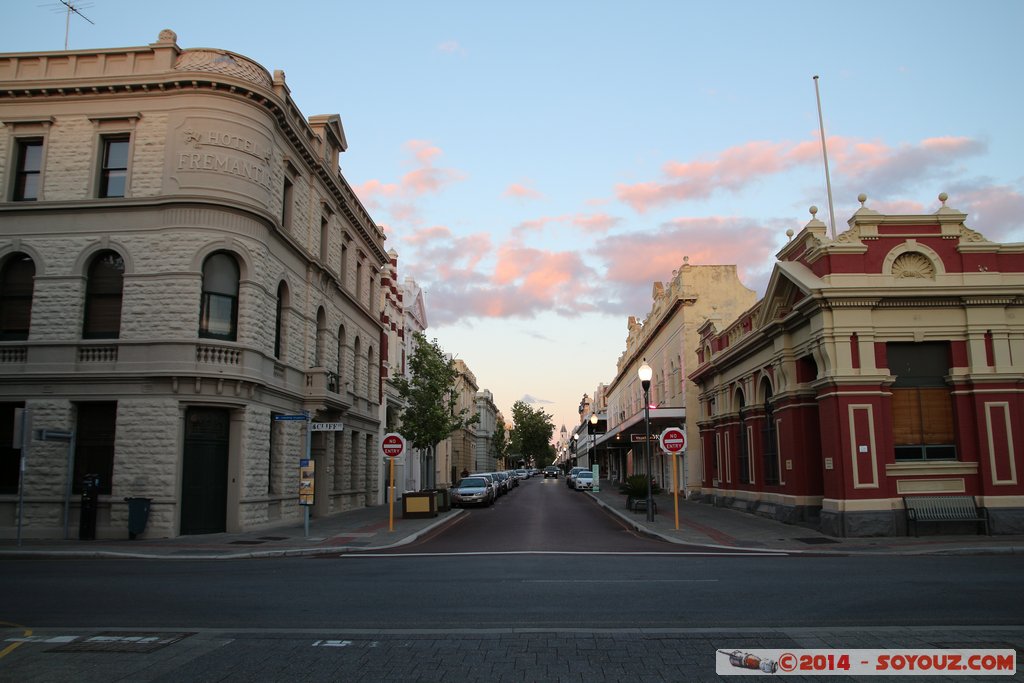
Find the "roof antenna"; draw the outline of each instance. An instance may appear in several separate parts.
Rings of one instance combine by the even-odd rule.
[[[54,5],[56,11],[64,11],[66,14],[65,41],[64,46],[64,50],[68,50],[69,40],[70,17],[72,13],[76,14],[95,26],[94,22],[84,15],[80,10],[88,7],[80,3],[76,6],[67,0],[58,0],[59,4],[66,8],[63,10],[58,6]]]
[[[835,224],[832,193],[830,180],[826,146],[826,139],[823,122],[818,82],[819,76],[815,74],[813,77],[815,88],[821,140],[824,162],[830,222],[831,239],[835,240]]]

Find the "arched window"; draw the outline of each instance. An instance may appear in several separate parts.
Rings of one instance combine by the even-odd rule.
[[[378,398],[375,385],[374,358],[374,350],[371,345],[367,350],[366,365],[367,389],[367,398],[370,400],[377,400]]]
[[[318,368],[325,367],[325,357],[327,332],[326,321],[326,313],[324,308],[320,307],[317,312],[317,321],[316,336],[313,366]]]
[[[28,255],[21,253],[15,253],[6,260],[0,273],[0,340],[12,341],[27,340],[29,335],[34,284],[35,268],[34,263]]]
[[[750,469],[750,457],[745,416],[745,399],[742,391],[737,391],[736,397],[739,417],[738,451],[740,482],[747,484],[751,483],[752,479]]]
[[[346,341],[345,336],[345,329],[343,325],[338,328],[337,366],[336,371],[339,378],[339,391],[344,388],[345,368],[345,345]]]
[[[277,292],[275,323],[275,331],[274,354],[275,358],[281,360],[285,349],[286,339],[286,323],[284,319],[284,313],[289,304],[289,294],[287,284],[282,281],[279,285]]]
[[[772,398],[772,390],[770,384],[766,378],[762,383],[762,387],[765,423],[762,429],[762,443],[764,470],[764,480],[766,484],[778,484],[780,480],[777,437]]]
[[[208,257],[203,264],[202,293],[199,337],[233,341],[237,340],[237,323],[239,280],[239,267],[234,257],[228,253],[218,252]]]
[[[88,269],[86,289],[84,322],[82,335],[83,339],[115,339],[119,337],[122,304],[124,261],[120,255],[112,251],[103,251],[93,259]]]
[[[357,336],[353,345],[353,374],[352,381],[353,393],[357,396],[362,395],[361,373],[359,372],[361,349],[361,341]]]

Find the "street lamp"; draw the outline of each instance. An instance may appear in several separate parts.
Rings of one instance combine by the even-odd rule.
[[[590,430],[592,438],[592,442],[593,460],[590,465],[595,465],[597,460],[596,455],[596,434],[595,430],[598,422],[598,418],[596,413],[592,413],[590,419]]]
[[[642,364],[638,371],[638,375],[643,389],[644,395],[645,433],[645,457],[647,481],[647,522],[654,522],[653,511],[653,502],[651,478],[650,433],[649,406],[649,390],[653,373],[652,369],[646,362],[645,358]]]

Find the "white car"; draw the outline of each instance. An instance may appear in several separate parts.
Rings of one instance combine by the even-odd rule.
[[[593,476],[593,472],[589,470],[582,470],[576,474],[574,478],[574,486],[576,490],[592,490],[594,482]]]

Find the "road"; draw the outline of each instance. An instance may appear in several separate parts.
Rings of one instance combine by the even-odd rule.
[[[472,511],[418,543],[385,553],[230,561],[91,560],[7,561],[0,563],[0,615],[6,640],[0,644],[0,680],[504,680],[682,680],[713,678],[715,650],[733,648],[1024,647],[1024,564],[1017,556],[909,557],[774,556],[714,553],[638,536],[561,481],[532,479],[490,507]]]

